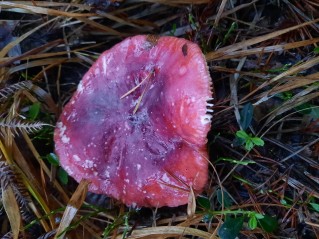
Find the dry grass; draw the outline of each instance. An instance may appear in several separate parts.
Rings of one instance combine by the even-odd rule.
[[[220,227],[235,232],[234,225],[241,220],[239,238],[319,238],[319,162],[319,132],[318,83],[319,1],[264,1],[260,0],[244,1],[131,0],[115,1],[81,0],[65,1],[0,1],[2,20],[0,24],[1,47],[0,56],[0,132],[0,149],[1,153],[0,170],[0,235],[4,238],[61,238],[65,235],[71,238],[217,238]],[[210,180],[201,198],[187,207],[132,210],[111,199],[95,195],[85,198],[88,182],[82,182],[79,186],[71,179],[65,184],[66,179],[55,158],[52,136],[55,123],[64,105],[68,100],[82,76],[101,52],[128,36],[139,34],[173,35],[186,38],[199,44],[205,54],[215,86],[214,122],[209,137],[208,147],[210,154]],[[248,152],[236,134],[240,129],[250,135],[247,140],[260,138],[265,142],[264,146],[255,146]],[[254,226],[255,215],[265,215],[269,219],[271,230],[257,222]]]

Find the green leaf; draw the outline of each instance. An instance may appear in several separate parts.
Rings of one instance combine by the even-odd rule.
[[[264,146],[264,142],[261,138],[257,137],[254,137],[250,139],[252,140],[252,141],[255,145],[260,146]]]
[[[289,64],[286,64],[281,67],[267,70],[267,72],[274,73],[280,73],[288,70],[291,65],[291,63],[287,63]]]
[[[231,198],[227,192],[223,191],[220,189],[219,189],[216,191],[217,199],[221,206],[223,204],[225,208],[229,208],[233,203],[233,202]]]
[[[170,32],[171,35],[174,36],[177,28],[176,24],[175,22],[172,26],[172,28]]]
[[[46,160],[47,158],[48,162],[54,166],[59,166],[59,160],[57,155],[53,153],[49,153],[51,154],[46,155]]]
[[[304,103],[300,105],[299,105],[294,108],[296,110],[300,112],[298,113],[306,114],[310,114],[312,110],[310,109],[315,105],[313,105],[309,103]]]
[[[281,199],[280,202],[282,205],[288,205],[287,201],[285,199]]]
[[[285,101],[286,101],[292,98],[293,97],[293,93],[289,91],[285,92],[283,92],[278,94],[277,96]]]
[[[264,218],[264,215],[259,213],[256,213],[254,214],[257,219],[261,219]]]
[[[40,110],[41,104],[38,102],[36,102],[32,104],[29,108],[28,115],[28,119],[33,120],[34,120],[38,117]]]
[[[243,139],[247,140],[247,139],[251,137],[245,132],[246,131],[240,130],[236,132],[236,136]]]
[[[230,27],[225,35],[223,39],[223,44],[224,46],[226,42],[229,38],[234,30],[238,28],[236,27],[238,27],[236,22],[232,22],[231,26]]]
[[[257,226],[257,220],[254,214],[249,218],[248,224],[249,228],[251,228],[253,231]]]
[[[311,113],[309,115],[315,120],[319,119],[319,109],[317,106],[316,108],[312,108],[311,111]]]
[[[234,178],[239,180],[241,182],[248,185],[253,186],[255,185],[251,182],[243,178],[238,175],[233,174],[232,177],[234,177]]]
[[[236,164],[243,165],[255,164],[257,162],[255,162],[251,160],[241,160],[243,161],[236,160],[229,158],[219,158],[218,161],[221,160],[229,162]]]
[[[222,239],[235,239],[238,235],[243,226],[244,218],[243,216],[239,216],[235,218],[228,217],[227,216],[225,221],[219,229],[218,232],[219,237]]]
[[[249,151],[254,147],[254,145],[251,139],[249,139],[246,141],[245,148],[248,152]]]
[[[244,145],[245,141],[245,139],[237,137],[235,137],[232,143],[234,147],[238,147],[239,146]]]
[[[271,233],[278,229],[278,222],[276,217],[272,217],[268,215],[264,215],[264,217],[263,218],[258,220],[258,222],[261,228],[265,231],[269,233]]]
[[[67,172],[62,168],[60,166],[57,172],[57,176],[61,183],[65,185],[68,183],[68,176]]]
[[[319,204],[313,203],[309,203],[315,211],[319,212]]]
[[[253,117],[253,105],[251,103],[246,103],[240,113],[241,117],[240,122],[240,124],[243,130],[246,130],[251,124]]]
[[[319,52],[319,47],[315,47],[313,51],[314,51],[315,54],[318,54]]]
[[[198,196],[197,198],[197,202],[199,206],[205,209],[208,209],[208,211],[211,207],[210,202],[208,198],[204,196]]]

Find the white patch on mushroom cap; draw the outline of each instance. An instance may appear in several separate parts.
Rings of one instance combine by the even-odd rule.
[[[77,155],[73,155],[73,157],[72,157],[75,161],[80,162],[81,160],[79,156]]]
[[[183,75],[187,72],[187,68],[185,66],[181,66],[179,70],[179,74],[182,75]]]
[[[98,190],[98,187],[96,185],[92,184],[91,183],[90,188],[93,192],[94,191]]]
[[[63,143],[68,144],[70,142],[70,138],[64,135],[63,135],[61,139]]]
[[[66,129],[66,125],[65,127],[62,122],[58,122],[57,125],[57,127],[60,131],[60,135],[62,133],[63,135]]]
[[[171,181],[171,180],[166,173],[162,175],[161,180],[166,183],[170,183]]]
[[[103,73],[106,74],[107,72],[107,58],[105,55],[102,59]]]
[[[70,175],[73,175],[73,171],[70,166],[64,166],[64,170]]]
[[[105,171],[104,175],[105,175],[106,178],[110,178],[110,174],[109,171]]]
[[[88,169],[93,167],[94,166],[94,162],[92,160],[86,159],[83,164],[83,167]]]
[[[83,82],[81,81],[78,85],[77,90],[79,93],[83,93],[84,89]]]
[[[65,135],[66,127],[67,126],[64,126],[62,122],[59,122],[57,125],[58,129],[60,130],[59,135],[59,136],[61,139],[62,143],[65,143],[66,144],[70,142],[70,138]]]
[[[136,166],[138,171],[139,170],[141,169],[141,164],[137,164]]]

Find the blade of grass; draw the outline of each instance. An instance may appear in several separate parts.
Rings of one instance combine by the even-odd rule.
[[[61,39],[57,39],[42,46],[35,48],[16,57],[12,57],[4,59],[5,61],[2,63],[0,63],[0,67],[3,67],[13,63],[14,62],[18,60],[24,59],[25,58],[31,55],[38,55],[38,53],[45,51],[43,50],[51,49],[51,48],[56,46],[62,42],[62,40]]]
[[[222,0],[221,4],[219,6],[217,14],[215,19],[214,26],[217,27],[221,18],[222,14],[224,11],[227,1],[228,0]]]
[[[315,38],[311,39],[300,41],[289,43],[276,45],[261,47],[236,51],[232,52],[229,52],[225,55],[212,59],[210,60],[215,61],[229,59],[237,58],[246,56],[251,55],[268,53],[275,52],[279,52],[306,46],[317,43],[319,42],[319,38]],[[207,56],[206,54],[206,58],[207,60]]]
[[[265,81],[264,83],[257,87],[243,98],[242,100],[244,101],[256,92],[265,87],[275,82],[276,82],[284,77],[291,75],[310,68],[318,64],[319,62],[319,56],[305,62],[292,67],[288,70],[280,74],[268,81]],[[273,96],[274,95],[269,95],[269,92],[265,92],[267,93],[264,93],[262,98],[260,98],[256,103],[255,101],[254,105],[257,105],[267,100]]]
[[[27,10],[26,13],[34,13],[48,15],[55,16],[74,17],[83,17],[96,16],[96,14],[94,13],[76,13],[61,11],[58,10],[41,7],[36,6],[17,3],[5,1],[1,1],[0,3],[0,7],[6,8],[10,7],[11,8],[15,8]]]
[[[73,58],[69,59],[66,57],[61,57],[57,58],[54,58],[44,59],[27,62],[28,63],[17,65],[19,66],[12,67],[8,70],[7,74],[12,74],[16,72],[20,71],[34,67],[47,65],[59,63],[60,64],[64,62],[81,62],[81,60],[77,58]]]
[[[109,34],[119,36],[128,36],[129,34],[117,31],[110,27],[108,27],[106,26],[89,19],[90,18],[80,17],[74,17],[77,19],[84,23],[85,23],[92,26],[93,27],[101,30]]]
[[[8,44],[0,51],[0,62],[2,62],[1,58],[3,58],[13,47],[17,45],[28,37],[32,34],[38,30],[60,18],[58,17],[54,18],[53,18],[29,31]],[[2,2],[0,2],[0,7],[1,5]]]
[[[298,94],[291,99],[287,101],[271,112],[265,116],[265,118],[268,117],[265,123],[261,129],[260,131],[262,131],[266,126],[269,123],[275,118],[288,111],[300,105],[318,97],[319,97],[319,92],[315,92],[307,95]]]
[[[220,57],[227,56],[229,53],[234,52],[240,49],[251,46],[258,43],[271,39],[289,32],[303,27],[309,25],[313,24],[319,21],[319,17],[317,19],[307,22],[291,27],[280,30],[264,35],[260,36],[247,40],[233,44],[232,45],[221,48],[216,51],[210,52],[205,55],[207,61],[210,61]]]

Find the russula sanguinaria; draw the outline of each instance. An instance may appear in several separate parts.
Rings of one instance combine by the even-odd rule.
[[[89,188],[91,192],[108,195],[128,205],[153,207],[186,205],[191,189],[196,195],[203,190],[208,177],[208,167],[206,143],[207,134],[210,129],[211,116],[208,112],[212,95],[212,83],[204,56],[197,45],[187,40],[173,37],[160,37],[140,35],[128,38],[103,53],[84,76],[72,98],[64,108],[56,127],[54,137],[56,148],[62,167],[76,180],[87,179],[91,182]]]

